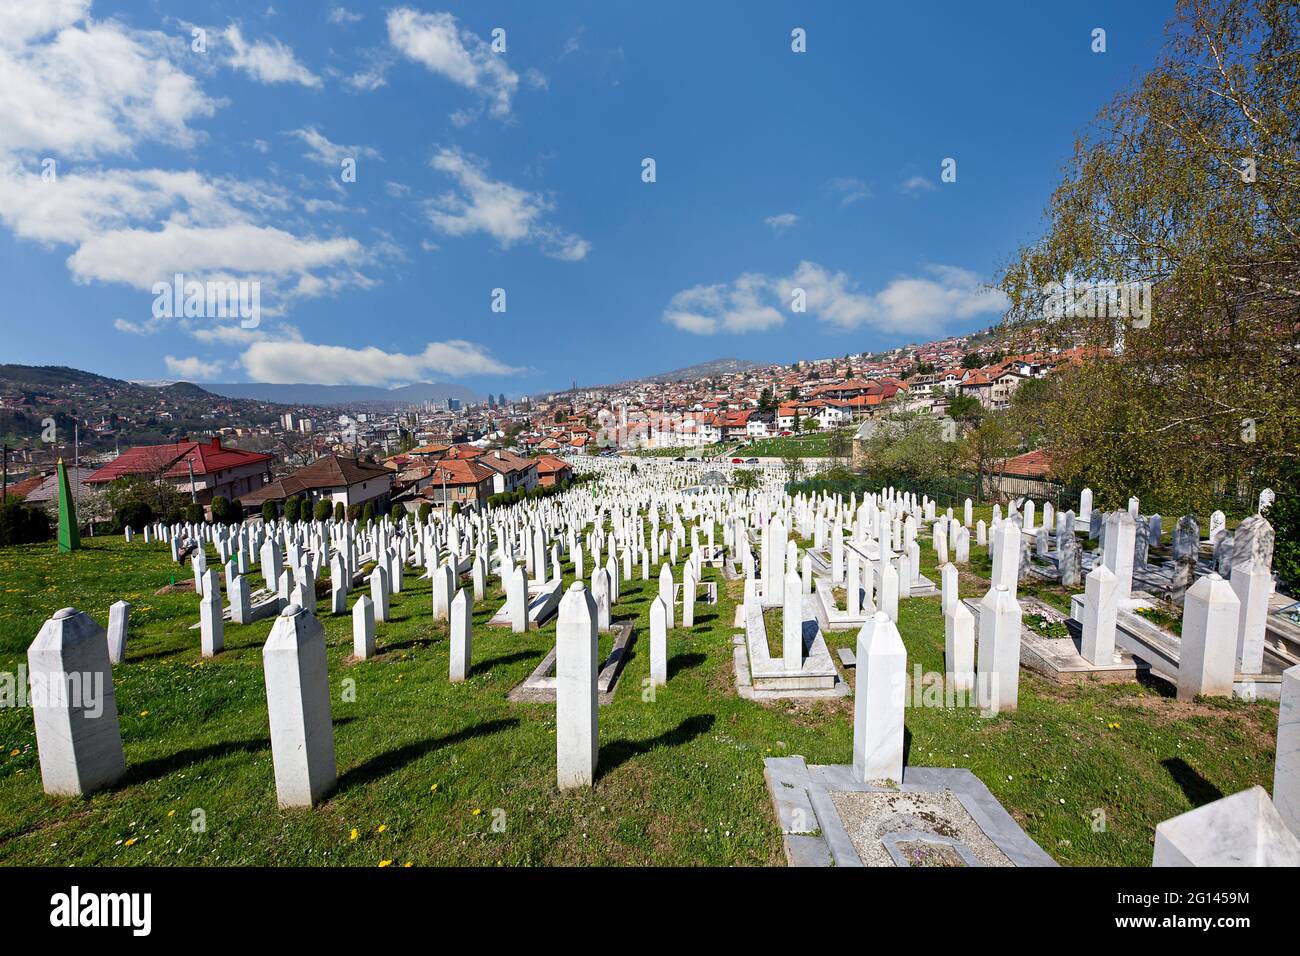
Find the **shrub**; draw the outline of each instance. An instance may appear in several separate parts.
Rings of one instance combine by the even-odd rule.
[[[184,521],[188,523],[203,523],[206,519],[205,508],[196,502],[192,502],[184,508]]]
[[[274,523],[277,517],[277,507],[274,501],[268,500],[263,503],[261,511],[263,521],[268,524]]]
[[[361,515],[361,505],[354,503],[347,507],[346,514],[347,520],[351,521],[355,521],[359,519]]]
[[[423,502],[418,506],[417,514],[418,520],[420,524],[427,524],[431,511],[431,505],[427,502]]]
[[[333,511],[331,504],[328,500],[320,500],[315,503],[314,510],[314,517],[316,521],[324,522],[329,520]]]
[[[222,496],[214,496],[211,505],[212,521],[219,524],[230,524],[238,520],[237,513],[231,501]]]
[[[372,503],[366,503],[362,509],[361,518],[364,524],[369,525],[374,522],[374,507]]]
[[[390,519],[395,524],[399,523],[405,512],[404,506],[400,504],[393,504],[390,510]]]
[[[50,515],[43,510],[26,506],[17,496],[0,501],[0,546],[34,543],[45,541],[53,537],[53,528]]]
[[[285,501],[284,512],[284,516],[287,521],[292,524],[298,521],[300,506],[300,500],[295,496],[289,498]]]
[[[339,522],[345,521],[346,511],[344,504],[341,502],[336,502],[334,506],[333,513],[334,519]]]
[[[129,526],[137,530],[141,530],[153,520],[154,514],[152,507],[145,501],[130,501],[117,509],[115,513],[115,532],[122,532]]]

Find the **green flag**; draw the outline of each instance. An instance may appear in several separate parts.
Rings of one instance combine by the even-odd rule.
[[[66,467],[62,459],[59,459],[57,465],[59,488],[59,513],[58,544],[61,551],[71,551],[80,549],[80,538],[73,497]]]

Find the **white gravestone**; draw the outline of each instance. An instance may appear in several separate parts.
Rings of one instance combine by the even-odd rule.
[[[556,639],[556,700],[557,786],[561,789],[590,787],[594,781],[598,755],[598,632],[594,602],[580,580],[570,585],[559,606]]]
[[[106,632],[88,615],[65,607],[45,622],[27,653],[32,709],[43,787],[47,794],[62,796],[83,795],[115,784],[126,772]]]
[[[878,611],[867,620],[859,631],[856,648],[856,665],[857,681],[854,706],[853,759],[853,779],[863,783],[886,781],[901,782],[903,777],[904,725],[907,655],[896,625],[885,613]]]
[[[1196,581],[1187,591],[1184,603],[1177,687],[1177,699],[1189,700],[1198,695],[1211,696],[1231,696],[1233,688],[1240,604],[1229,583],[1213,572]]]
[[[334,787],[337,777],[324,630],[316,616],[295,605],[288,605],[276,620],[263,650],[264,671],[277,798],[280,807],[310,807],[320,800]]]

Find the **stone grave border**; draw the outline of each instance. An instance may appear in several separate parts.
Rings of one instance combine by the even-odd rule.
[[[602,664],[598,673],[597,683],[598,703],[603,706],[611,702],[628,655],[628,650],[635,637],[633,622],[628,620],[612,623],[610,629],[615,635],[614,643],[608,656]],[[527,678],[509,692],[507,699],[513,702],[556,702],[556,692],[554,675],[556,651],[554,644],[549,652]]]
[[[832,792],[884,792],[893,789],[904,792],[928,792],[951,791],[975,823],[1014,866],[1055,866],[1059,865],[1020,827],[982,781],[966,768],[905,767],[903,781],[896,789],[855,782],[852,765],[807,765],[804,757],[765,758],[764,777],[782,835],[788,866],[863,866],[831,797]]]

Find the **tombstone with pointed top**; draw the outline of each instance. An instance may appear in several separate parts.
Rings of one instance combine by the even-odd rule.
[[[465,589],[461,588],[456,591],[450,605],[450,679],[452,683],[463,682],[468,676],[472,666],[472,602],[467,598]]]
[[[1013,594],[1005,585],[994,585],[980,602],[977,655],[978,689],[981,710],[987,715],[1016,710],[1018,705],[1018,687],[1021,634],[1021,609]]]
[[[1240,604],[1237,632],[1236,657],[1236,671],[1245,674],[1257,674],[1262,672],[1269,599],[1273,589],[1272,574],[1255,560],[1233,567],[1231,572],[1230,585]]]
[[[528,629],[529,624],[528,615],[528,597],[526,573],[523,566],[515,566],[507,582],[507,612],[510,620],[513,633],[525,633]]]
[[[1098,666],[1112,664],[1114,653],[1118,604],[1117,584],[1115,576],[1104,564],[1098,564],[1086,577],[1080,655],[1091,663]]]
[[[64,607],[46,621],[27,652],[28,677],[32,690],[32,711],[44,792],[58,796],[83,795],[115,784],[126,772],[106,633],[88,614]]]
[[[593,785],[598,757],[598,632],[594,602],[581,581],[574,581],[560,602],[557,621],[555,666],[556,686],[557,785],[561,790]]]
[[[370,576],[370,587],[375,619],[378,622],[387,622],[389,618],[389,596],[387,572],[381,563],[375,567]]]
[[[1185,592],[1177,685],[1177,699],[1189,700],[1197,696],[1232,696],[1235,669],[1240,603],[1230,584],[1213,571],[1198,580]]]
[[[654,687],[667,685],[667,608],[661,596],[656,596],[651,603],[650,614],[650,685]]]
[[[110,661],[114,663],[120,663],[124,660],[128,636],[128,628],[131,605],[122,599],[110,606],[109,621],[107,632],[107,637]]]
[[[284,609],[276,620],[263,650],[264,671],[277,799],[280,808],[309,807],[324,798],[336,783],[337,773],[330,703],[325,634],[318,618],[303,608],[291,604]]]
[[[954,600],[950,607],[944,609],[945,635],[945,654],[946,680],[956,693],[966,693],[974,689],[975,683],[975,625],[974,616],[964,602],[956,598],[954,586]]]
[[[663,599],[666,606],[667,615],[666,622],[669,629],[674,628],[674,580],[670,566],[665,562],[660,566],[658,596]]]
[[[353,654],[358,659],[368,659],[374,656],[376,647],[376,637],[374,603],[367,595],[361,595],[352,608]]]
[[[455,589],[454,574],[452,566],[449,562],[444,562],[435,569],[431,584],[432,617],[436,621],[445,621],[449,619],[450,605]]]
[[[904,738],[904,714],[907,660],[906,650],[895,623],[883,612],[877,611],[863,625],[858,634],[856,649],[857,682],[854,707],[853,774],[855,780],[862,783],[892,782],[901,784],[903,777]]]
[[[224,632],[223,607],[218,573],[213,569],[209,569],[204,574],[204,585],[200,603],[201,653],[203,657],[210,658],[221,652],[224,646]]]
[[[252,619],[250,587],[246,575],[237,575],[231,583],[228,594],[230,606],[232,623],[242,625],[251,623]]]

